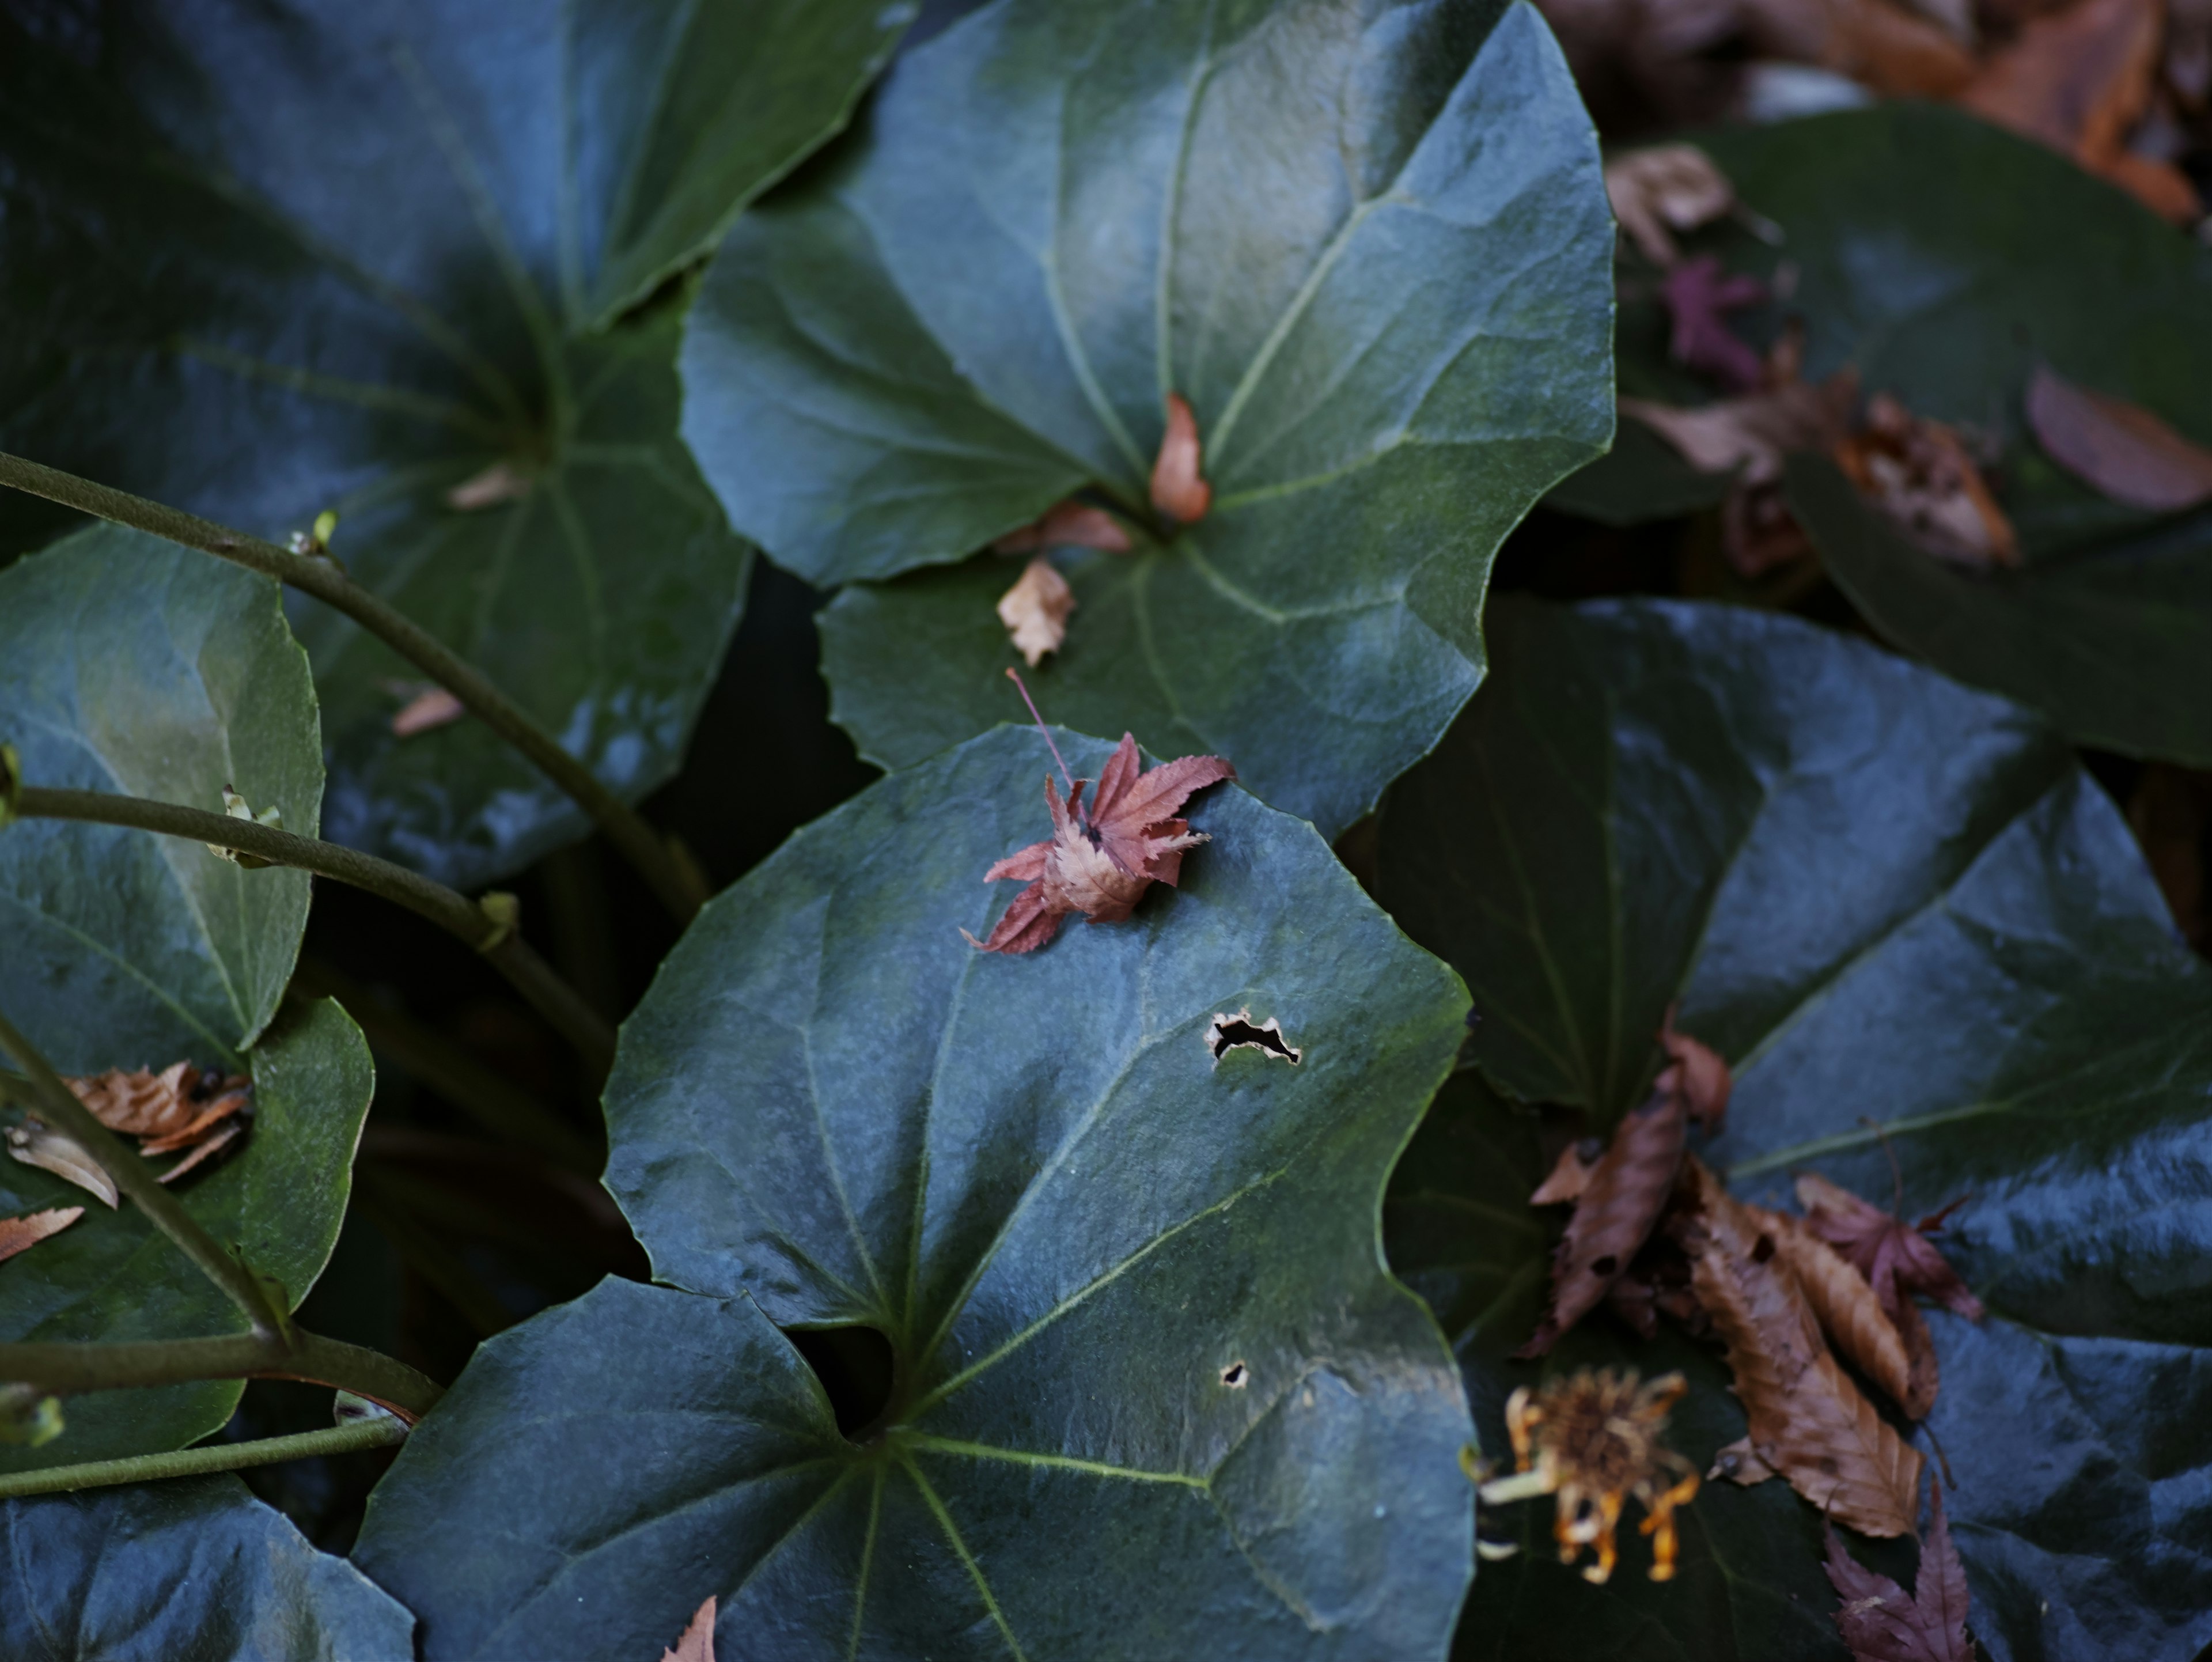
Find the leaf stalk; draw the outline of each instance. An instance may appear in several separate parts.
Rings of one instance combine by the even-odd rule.
[[[252,1334],[160,1341],[0,1343],[0,1379],[55,1395],[169,1385],[214,1379],[284,1379],[330,1386],[372,1401],[411,1425],[429,1410],[444,1393],[434,1381],[392,1357],[293,1327],[290,1336]]]
[[[81,1490],[85,1488],[235,1470],[301,1458],[341,1454],[396,1445],[408,1436],[408,1425],[398,1420],[380,1417],[325,1429],[270,1438],[218,1444],[173,1452],[68,1465],[0,1476],[0,1500]]]

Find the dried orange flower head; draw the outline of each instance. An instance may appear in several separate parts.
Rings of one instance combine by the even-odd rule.
[[[1508,1401],[1505,1418],[1516,1458],[1516,1474],[1481,1484],[1480,1499],[1492,1505],[1548,1493],[1556,1498],[1554,1534],[1563,1562],[1572,1563],[1584,1545],[1595,1545],[1596,1560],[1582,1572],[1591,1583],[1605,1583],[1617,1560],[1615,1531],[1624,1505],[1633,1497],[1646,1513],[1639,1531],[1654,1537],[1651,1580],[1671,1580],[1677,1549],[1673,1512],[1694,1496],[1699,1482],[1694,1466],[1660,1442],[1669,1409],[1687,1387],[1678,1372],[1642,1383],[1635,1371],[1583,1370],[1547,1379],[1534,1391],[1517,1388]]]

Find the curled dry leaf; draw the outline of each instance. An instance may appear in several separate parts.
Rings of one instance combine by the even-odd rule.
[[[1903,1333],[1860,1272],[1799,1219],[1753,1205],[1746,1208],[1788,1267],[1827,1338],[1861,1373],[1874,1382],[1912,1419],[1923,1418],[1932,1405],[1937,1382],[1932,1344],[1926,1348],[1927,1363],[1919,1367]],[[1912,1312],[1922,1338],[1928,1336],[1916,1309]]]
[[[1909,1595],[1891,1579],[1864,1568],[1850,1555],[1831,1526],[1826,1532],[1826,1573],[1841,1601],[1832,1617],[1856,1662],[1976,1662],[1977,1652],[1965,1629],[1971,1600],[1962,1563],[1950,1537],[1939,1483],[1931,1482],[1931,1522],[1923,1539],[1914,1592]]]
[[[416,694],[391,718],[390,729],[395,737],[404,739],[456,723],[466,715],[465,708],[454,694],[442,687],[433,686]]]
[[[1659,1075],[1659,1087],[1680,1092],[1686,1099],[1690,1117],[1702,1123],[1709,1133],[1720,1130],[1732,1090],[1732,1077],[1726,1061],[1704,1043],[1678,1032],[1674,1026],[1674,1008],[1666,1012],[1659,1040],[1670,1065]]]
[[[112,1210],[119,1205],[119,1192],[111,1177],[82,1147],[71,1139],[33,1120],[22,1125],[9,1127],[4,1135],[11,1158],[22,1164],[46,1170],[96,1196]]]
[[[1970,1320],[1979,1321],[1986,1312],[1928,1237],[1940,1228],[1942,1220],[1964,1199],[1911,1225],[1816,1173],[1803,1173],[1796,1179],[1796,1197],[1806,1211],[1806,1224],[1860,1270],[1893,1318],[1916,1296],[1927,1296]]]
[[[1202,473],[1202,448],[1194,411],[1182,394],[1168,394],[1166,426],[1151,480],[1150,493],[1154,505],[1176,522],[1189,523],[1202,518],[1211,503],[1212,488]]]
[[[1082,815],[1081,797],[1087,781],[1075,780],[1064,803],[1048,774],[1044,790],[1054,835],[994,864],[984,881],[1023,880],[1029,885],[1008,908],[986,941],[965,937],[982,950],[1018,954],[1033,951],[1050,941],[1065,916],[1079,911],[1092,923],[1125,919],[1152,882],[1177,885],[1182,852],[1209,839],[1176,815],[1194,792],[1236,776],[1229,762],[1212,756],[1184,757],[1142,772],[1134,738],[1127,733],[1102,771],[1090,814]]]
[[[64,1081],[81,1102],[109,1129],[142,1139],[142,1152],[149,1156],[185,1151],[185,1158],[160,1175],[161,1182],[174,1182],[243,1135],[244,1111],[251,1102],[252,1087],[246,1076],[199,1069],[182,1061],[161,1071],[120,1070]],[[52,1172],[115,1207],[120,1198],[111,1178],[79,1143],[33,1117],[6,1133],[10,1154],[18,1161]]]
[[[1753,276],[1724,273],[1717,256],[1708,254],[1680,262],[1668,271],[1659,290],[1671,320],[1669,356],[1694,373],[1705,375],[1732,393],[1759,387],[1765,376],[1761,356],[1727,326],[1726,314],[1764,302],[1769,296],[1768,285]]]
[[[1060,502],[1036,521],[997,539],[992,545],[995,552],[1007,555],[1034,553],[1055,546],[1075,545],[1117,553],[1128,551],[1132,545],[1128,533],[1114,516],[1103,509],[1071,499]]]
[[[82,1215],[82,1207],[46,1209],[20,1217],[0,1219],[0,1261],[15,1256],[76,1221]]]
[[[1870,1536],[1892,1537],[1910,1531],[1917,1514],[1921,1457],[1886,1422],[1829,1350],[1808,1303],[1773,1236],[1702,1166],[1692,1160],[1684,1176],[1689,1203],[1674,1213],[1669,1227],[1690,1258],[1696,1295],[1726,1348],[1735,1389],[1750,1422],[1746,1439],[1718,1452],[1712,1473],[1747,1485],[1780,1474],[1803,1496],[1837,1519]]]
[[[716,1662],[714,1636],[718,1602],[716,1597],[711,1595],[700,1606],[673,1647],[664,1651],[660,1662]]]
[[[1013,644],[1033,669],[1047,654],[1057,650],[1065,640],[1067,618],[1077,605],[1070,584],[1045,557],[1031,557],[1018,580],[998,600],[996,611]]]
[[[1833,445],[1834,460],[1858,490],[1913,536],[1928,551],[1968,569],[2017,566],[2020,554],[2013,527],[1985,486],[1971,456],[1954,430],[1942,423],[1914,416],[1893,397],[1879,393],[1869,400],[1862,428]]]
[[[1661,266],[1673,266],[1679,254],[1671,233],[1693,230],[1726,214],[1736,202],[1732,183],[1705,152],[1692,144],[1676,143],[1631,151],[1606,163],[1602,178],[1612,209],[1621,229],[1649,260]]]
[[[1562,1151],[1550,1174],[1529,1197],[1529,1205],[1535,1206],[1574,1202],[1579,1199],[1587,1187],[1589,1177],[1604,1152],[1605,1143],[1593,1135],[1579,1139]]]
[[[2078,386],[2039,366],[2032,376],[2026,398],[2026,415],[2039,444],[2054,460],[2112,500],[2163,513],[2191,508],[2212,498],[2212,449],[2188,440],[2146,408]]]

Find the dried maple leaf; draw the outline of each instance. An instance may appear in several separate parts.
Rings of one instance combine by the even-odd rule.
[[[1766,283],[1751,276],[1725,274],[1717,256],[1707,254],[1680,262],[1668,271],[1659,292],[1671,320],[1669,356],[1694,373],[1706,375],[1733,393],[1760,387],[1765,371],[1760,354],[1728,328],[1726,314],[1762,302],[1770,297]]]
[[[1826,1531],[1826,1573],[1842,1603],[1832,1616],[1856,1662],[1977,1662],[1978,1653],[1966,1629],[1970,1598],[1962,1563],[1950,1538],[1940,1483],[1931,1482],[1931,1522],[1923,1541],[1914,1592],[1908,1596],[1897,1583],[1858,1564],[1844,1549],[1832,1525]]]
[[[665,1650],[660,1662],[715,1662],[714,1634],[717,1610],[717,1597],[710,1596],[702,1604],[673,1647]]]
[[[1672,266],[1679,256],[1671,232],[1694,230],[1728,212],[1736,203],[1732,183],[1705,152],[1692,144],[1675,143],[1630,151],[1604,164],[1603,184],[1621,229],[1655,265]]]
[[[1021,880],[1028,883],[984,941],[963,934],[983,951],[1027,953],[1049,942],[1066,916],[1080,910],[1091,923],[1124,920],[1152,882],[1177,885],[1182,852],[1209,839],[1176,815],[1185,801],[1198,790],[1236,776],[1232,765],[1217,756],[1188,756],[1142,772],[1135,740],[1127,733],[1102,771],[1090,813],[1083,817],[1080,800],[1087,781],[1073,780],[1064,803],[1048,774],[1044,790],[1054,835],[994,864],[984,881]]]
[[[1021,575],[997,602],[997,615],[1008,630],[1012,643],[1033,669],[1047,654],[1059,649],[1066,636],[1066,619],[1077,604],[1069,583],[1045,557],[1039,555],[1030,559]]]
[[[1832,446],[1835,461],[1859,490],[1931,553],[1970,569],[2018,565],[2020,551],[2011,524],[1995,502],[1956,433],[1943,423],[1915,416],[1887,393],[1870,399],[1863,426]]]
[[[1932,1406],[1937,1385],[1932,1345],[1925,1347],[1926,1363],[1920,1365],[1899,1324],[1886,1310],[1869,1283],[1852,1264],[1797,1218],[1750,1205],[1747,1210],[1788,1267],[1829,1342],[1913,1419],[1923,1418]],[[1922,1339],[1926,1339],[1925,1325],[1917,1322],[1917,1310],[1908,1305]]]
[[[443,687],[433,686],[416,693],[391,718],[390,729],[395,738],[407,738],[456,723],[468,713],[457,696]]]
[[[2040,366],[2032,376],[2026,399],[2027,418],[2042,447],[2063,466],[2110,498],[2130,505],[2162,512],[2188,508],[2212,498],[2212,449],[2188,440],[2153,413],[2139,405],[2075,385]]]
[[[1211,503],[1212,489],[1202,475],[1202,449],[1195,417],[1188,401],[1181,394],[1169,393],[1166,402],[1167,414],[1165,429],[1151,480],[1150,495],[1155,506],[1177,522],[1190,523],[1202,518]]]
[[[1103,509],[1071,499],[1060,502],[1035,521],[997,539],[991,546],[1000,554],[1035,553],[1054,546],[1076,545],[1117,553],[1128,551],[1133,544],[1127,533],[1114,516]]]
[[[1917,1512],[1921,1455],[1901,1440],[1851,1380],[1825,1342],[1813,1311],[1771,1235],[1693,1159],[1684,1172],[1690,1202],[1673,1215],[1670,1227],[1692,1262],[1692,1288],[1727,1352],[1736,1392],[1750,1422],[1745,1439],[1718,1452],[1712,1473],[1747,1486],[1780,1474],[1803,1496],[1844,1524],[1870,1536],[1892,1537],[1910,1531]]]
[[[149,1155],[185,1151],[185,1158],[161,1174],[161,1182],[171,1182],[185,1175],[242,1135],[242,1111],[251,1101],[252,1087],[246,1077],[198,1068],[181,1061],[161,1071],[120,1070],[64,1081],[81,1102],[110,1129],[142,1139],[142,1152]],[[19,1161],[52,1172],[115,1207],[120,1199],[111,1178],[81,1145],[33,1117],[5,1133],[11,1156]]]
[[[1979,1321],[1986,1312],[1928,1237],[1940,1228],[1942,1219],[1964,1201],[1959,1201],[1912,1226],[1815,1173],[1803,1173],[1796,1179],[1796,1197],[1806,1212],[1806,1224],[1859,1269],[1893,1318],[1915,1296],[1929,1297],[1971,1320]]]
[[[46,1209],[19,1217],[0,1219],[0,1261],[15,1256],[76,1221],[83,1215],[82,1207]]]

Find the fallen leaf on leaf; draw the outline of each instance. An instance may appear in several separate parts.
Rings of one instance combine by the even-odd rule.
[[[415,695],[391,718],[390,729],[395,737],[404,739],[447,726],[461,720],[468,713],[459,699],[444,687],[431,687]]]
[[[1894,1580],[1865,1568],[1849,1555],[1831,1525],[1826,1532],[1826,1573],[1842,1603],[1832,1616],[1856,1662],[1976,1662],[1977,1652],[1965,1629],[1970,1598],[1962,1563],[1949,1536],[1940,1483],[1931,1482],[1931,1523],[1923,1539],[1914,1592],[1908,1596]]]
[[[1129,535],[1119,521],[1105,510],[1070,499],[1055,505],[1038,520],[997,539],[992,545],[994,551],[1007,555],[1037,552],[1054,546],[1078,545],[1117,553],[1128,551],[1132,545]]]
[[[2162,512],[2188,508],[2212,498],[2212,449],[2188,440],[2153,413],[2139,405],[2075,385],[2039,366],[2032,376],[2026,398],[2026,415],[2038,441],[2052,458],[2108,497],[2130,505]]]
[[[499,460],[446,491],[443,498],[449,508],[466,512],[481,510],[526,496],[534,484],[532,477],[507,460]]]
[[[1735,204],[1733,185],[1705,152],[1694,145],[1676,143],[1631,151],[1607,163],[1602,172],[1605,189],[1620,228],[1652,264],[1673,266],[1679,253],[1671,233],[1694,230],[1728,212]]]
[[[161,1071],[118,1070],[64,1081],[96,1118],[113,1131],[142,1139],[142,1153],[150,1156],[185,1150],[185,1157],[160,1175],[164,1184],[179,1178],[243,1135],[242,1111],[251,1101],[252,1087],[246,1076],[199,1069],[182,1061]],[[111,1178],[81,1145],[33,1117],[6,1133],[11,1155],[20,1162],[48,1170],[94,1195],[113,1208],[119,1197]]]
[[[1194,415],[1188,401],[1179,393],[1168,394],[1166,426],[1151,480],[1150,493],[1154,505],[1177,522],[1190,523],[1202,517],[1211,504],[1212,487],[1202,476],[1202,448]]]
[[[1659,1077],[1659,1086],[1682,1093],[1691,1117],[1698,1120],[1710,1133],[1719,1131],[1733,1088],[1729,1065],[1717,1052],[1696,1039],[1678,1032],[1674,1026],[1674,1008],[1670,1007],[1665,1015],[1659,1040],[1670,1065]]]
[[[1863,427],[1833,446],[1834,460],[1860,491],[1907,531],[1928,551],[1972,569],[2018,565],[2020,555],[2013,527],[1991,496],[1957,433],[1943,423],[1914,416],[1893,398],[1879,393],[1869,400]]]
[[[1584,1137],[1563,1150],[1550,1173],[1529,1198],[1529,1205],[1537,1206],[1571,1202],[1578,1200],[1586,1189],[1591,1172],[1604,1152],[1604,1141],[1595,1137]]]
[[[33,1120],[23,1125],[9,1127],[4,1134],[11,1158],[22,1164],[48,1171],[102,1200],[112,1210],[119,1205],[119,1192],[109,1175],[78,1143]]]
[[[1000,598],[995,609],[1012,642],[1033,669],[1048,653],[1057,650],[1065,640],[1067,618],[1077,605],[1069,583],[1045,557],[1039,555],[1030,559],[1018,580]]]
[[[76,1222],[83,1215],[81,1206],[44,1210],[20,1217],[0,1219],[0,1261],[14,1256]]]
[[[1870,1536],[1893,1537],[1911,1531],[1917,1512],[1922,1456],[1901,1440],[1855,1385],[1830,1350],[1804,1294],[1773,1236],[1697,1161],[1691,1160],[1684,1175],[1689,1202],[1673,1214],[1669,1227],[1691,1260],[1693,1288],[1727,1353],[1736,1392],[1750,1421],[1745,1439],[1718,1452],[1712,1472],[1747,1486],[1780,1475],[1802,1496],[1838,1520]]]
[[[1050,941],[1066,916],[1080,910],[1091,923],[1124,920],[1152,882],[1177,885],[1182,852],[1209,839],[1176,815],[1195,791],[1236,776],[1232,765],[1217,756],[1185,757],[1143,772],[1133,736],[1126,734],[1102,771],[1090,813],[1083,815],[1080,796],[1088,781],[1074,780],[1064,803],[1048,774],[1044,790],[1054,835],[994,864],[983,880],[1022,880],[1027,884],[985,941],[963,934],[981,950],[1018,954],[1033,951]]]
[[[1760,387],[1765,371],[1760,354],[1727,327],[1726,314],[1759,303],[1770,297],[1766,283],[1752,276],[1724,274],[1717,256],[1707,254],[1680,262],[1671,269],[1662,282],[1660,293],[1671,320],[1669,351],[1674,360],[1695,373],[1707,376],[1730,393],[1740,393]]]
[[[1937,1383],[1932,1345],[1927,1348],[1927,1365],[1918,1370],[1902,1332],[1860,1271],[1799,1219],[1753,1205],[1747,1211],[1775,1245],[1830,1342],[1913,1419],[1923,1418],[1932,1405]]]
[[[673,1648],[665,1650],[660,1662],[715,1662],[714,1633],[716,1619],[717,1598],[711,1595],[700,1606]]]
[[[1928,1237],[1940,1228],[1941,1220],[1964,1201],[1959,1201],[1912,1226],[1816,1173],[1803,1173],[1796,1179],[1796,1197],[1806,1211],[1806,1224],[1858,1269],[1893,1317],[1914,1296],[1926,1296],[1972,1321],[1980,1321],[1986,1312]]]

